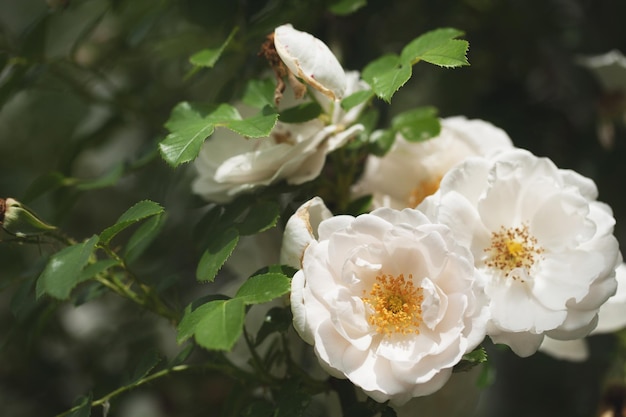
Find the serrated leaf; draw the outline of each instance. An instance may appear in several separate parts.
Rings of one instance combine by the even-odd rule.
[[[230,256],[238,243],[239,237],[237,230],[231,228],[226,230],[221,234],[215,237],[215,240],[209,244],[209,246],[205,251],[202,256],[197,267],[196,274],[196,278],[200,281],[213,281],[218,272],[226,261]]]
[[[468,41],[453,39],[464,34],[462,31],[452,28],[441,28],[426,33],[413,40],[402,50],[401,57],[402,62],[409,63],[412,65],[421,60],[437,65],[447,67],[456,67],[465,65],[469,65],[466,55],[469,45]]]
[[[374,96],[374,92],[371,90],[361,90],[363,91],[358,91],[346,97],[342,100],[340,105],[343,109],[347,111],[357,106],[358,105],[366,102]]]
[[[463,372],[468,371],[478,365],[487,361],[488,357],[485,349],[481,345],[471,352],[468,353],[463,356],[460,362],[455,365],[452,372]]]
[[[250,278],[240,287],[234,298],[240,299],[247,305],[264,303],[268,302],[289,292],[291,287],[291,280],[286,275],[278,273],[269,273],[261,275],[257,275]]]
[[[306,102],[290,108],[284,110],[280,112],[279,118],[281,122],[288,123],[301,123],[317,118],[321,114],[322,110],[321,106],[315,102]]]
[[[174,167],[192,160],[196,158],[205,139],[213,133],[216,124],[228,122],[232,120],[241,120],[241,117],[235,108],[227,104],[205,106],[193,105],[188,102],[180,102],[173,110],[165,126],[170,132],[159,145],[159,149],[164,160],[170,165]]]
[[[278,119],[278,113],[270,107],[265,107],[261,113],[252,117],[241,120],[232,120],[224,124],[223,126],[243,136],[254,138],[264,137],[268,136],[274,127]]]
[[[259,233],[274,227],[277,223],[280,216],[280,207],[276,202],[262,201],[253,205],[245,219],[240,223],[236,225],[240,235],[249,235]]]
[[[408,81],[412,73],[412,69],[411,65],[401,60],[400,57],[394,54],[387,54],[368,64],[364,69],[362,73],[363,78],[372,88],[376,95],[387,102],[390,102],[391,98],[396,91]]]
[[[260,109],[264,108],[266,106],[274,107],[274,101],[273,97],[275,88],[275,83],[271,78],[261,80],[255,79],[249,80],[246,85],[242,101],[248,105]]]
[[[215,306],[209,303],[205,303],[192,310],[192,305],[187,306],[183,316],[177,327],[177,343],[180,344],[194,335],[197,325],[212,308]]]
[[[98,241],[98,236],[94,235],[87,241],[67,247],[51,256],[46,266],[37,281],[36,290],[37,297],[47,294],[58,299],[67,299],[71,291],[79,282],[82,277],[81,273],[88,262],[93,252]]]
[[[107,245],[113,237],[114,237],[123,230],[137,222],[146,218],[160,214],[164,212],[163,207],[153,201],[147,200],[143,200],[128,209],[117,221],[114,225],[104,230],[100,235],[100,239],[99,243],[103,245]]]
[[[367,5],[367,0],[340,0],[329,6],[329,11],[334,14],[342,16],[351,14],[355,12],[361,8]]]
[[[217,48],[208,48],[200,51],[196,53],[190,57],[190,63],[196,66],[210,68],[212,68],[218,60],[225,49],[232,40],[234,36],[238,31],[238,27],[235,27],[230,33],[226,40]]]
[[[210,307],[206,309],[204,317],[198,323],[195,330],[195,339],[198,344],[203,347],[210,350],[220,350],[229,351],[242,333],[245,314],[244,302],[240,299],[235,298],[230,300],[220,300],[207,303]]]
[[[151,217],[138,228],[129,239],[124,250],[124,258],[129,262],[131,262],[137,258],[150,244],[156,237],[163,227],[167,218],[167,213],[163,213]]]

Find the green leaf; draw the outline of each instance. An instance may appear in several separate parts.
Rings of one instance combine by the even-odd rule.
[[[160,142],[159,147],[162,156],[168,164],[174,167],[192,160],[196,158],[205,139],[213,133],[217,123],[226,123],[233,120],[241,120],[241,117],[235,108],[227,104],[214,105],[208,106],[193,105],[187,102],[180,102],[173,110],[165,126],[170,132],[164,140]]]
[[[255,116],[241,120],[231,120],[224,124],[224,126],[243,136],[254,138],[264,137],[268,136],[278,120],[278,113],[270,107],[265,107],[262,112]]]
[[[363,91],[358,91],[346,97],[342,100],[340,105],[343,109],[347,111],[353,108],[358,105],[366,102],[374,96],[374,92],[371,90],[361,90]]]
[[[82,397],[78,400],[80,404],[77,404],[78,408],[67,415],[67,417],[90,417],[91,413],[92,406],[93,394],[91,393],[86,397]]]
[[[390,102],[391,98],[396,91],[408,81],[412,73],[412,68],[410,64],[401,60],[400,57],[394,54],[387,54],[368,64],[364,69],[362,73],[363,78],[372,88],[376,95],[387,102]]]
[[[229,300],[219,300],[204,304],[210,306],[205,309],[205,314],[196,326],[195,335],[196,342],[201,346],[210,350],[230,350],[242,333],[245,314],[245,308],[243,300],[236,298]]]
[[[65,176],[59,172],[53,171],[36,178],[28,187],[25,192],[24,197],[20,200],[25,203],[29,203],[45,193],[58,189],[64,186]]]
[[[385,155],[393,145],[395,138],[395,130],[378,130],[374,131],[370,137],[370,143],[369,150],[371,154],[381,157]]]
[[[453,372],[463,372],[468,371],[478,365],[487,361],[488,357],[485,349],[481,345],[471,352],[464,355],[459,363],[456,364],[453,369]]]
[[[291,287],[291,280],[286,275],[278,273],[269,273],[261,275],[257,275],[250,278],[240,287],[234,298],[240,299],[248,305],[253,304],[258,304],[268,302],[289,292]]]
[[[441,128],[440,122],[437,116],[437,109],[433,107],[422,107],[399,114],[392,119],[392,128],[401,134],[408,142],[418,142],[426,140],[439,135]]]
[[[346,210],[346,214],[349,214],[353,216],[357,216],[361,214],[367,213],[371,211],[372,195],[366,195],[361,197],[360,197],[353,200],[349,203]]]
[[[115,237],[120,232],[137,222],[146,218],[160,214],[164,212],[163,207],[153,201],[147,200],[143,200],[128,209],[117,221],[114,225],[104,230],[100,235],[100,244],[107,245],[113,237]]]
[[[150,218],[135,231],[126,244],[124,251],[124,258],[129,262],[131,262],[137,258],[150,244],[156,237],[163,227],[167,218],[167,213],[161,213]]]
[[[266,106],[274,107],[274,98],[275,82],[270,77],[262,80],[252,79],[247,82],[242,100],[247,105],[260,109]]]
[[[112,267],[118,265],[118,261],[111,259],[105,259],[96,262],[85,267],[77,281],[77,284],[88,280]]]
[[[234,36],[238,31],[238,27],[235,27],[230,33],[228,37],[221,46],[217,48],[207,49],[202,50],[196,53],[190,57],[190,63],[194,65],[199,67],[212,68],[218,60],[222,54],[225,49],[232,40]]]
[[[238,243],[239,235],[236,229],[230,228],[218,236],[216,236],[214,241],[210,243],[208,247],[203,254],[197,267],[196,274],[197,281],[213,281],[218,272],[226,261],[230,256]]]
[[[329,11],[334,14],[343,16],[348,15],[355,12],[361,8],[367,5],[367,0],[340,0],[335,3],[329,6]]]
[[[279,118],[281,122],[288,123],[301,123],[317,118],[321,114],[322,110],[321,106],[316,102],[306,102],[290,108],[284,110],[280,112]]]
[[[151,348],[141,356],[136,365],[130,377],[130,379],[126,385],[132,385],[147,376],[163,359],[155,348]]]
[[[456,67],[469,65],[466,56],[469,45],[468,41],[453,39],[464,34],[462,31],[452,28],[441,28],[426,33],[413,40],[402,50],[401,57],[401,61],[412,65],[421,60],[444,67]]]
[[[273,307],[266,313],[265,318],[255,338],[255,345],[259,345],[271,334],[277,332],[285,332],[292,327],[293,317],[291,313],[291,309],[288,307]]]
[[[210,310],[215,307],[209,303],[205,303],[192,310],[192,305],[188,305],[185,310],[183,317],[177,327],[177,343],[180,344],[194,335],[196,328],[198,324]]]
[[[91,190],[109,187],[115,185],[122,176],[124,172],[124,163],[120,162],[115,165],[105,174],[99,178],[92,180],[81,180],[76,183],[76,188],[82,191]]]
[[[93,252],[98,241],[98,236],[94,235],[87,241],[67,247],[51,256],[46,266],[38,279],[36,287],[37,297],[47,294],[58,299],[67,299],[71,291],[79,282],[82,277],[81,273],[88,262]]]
[[[277,223],[280,216],[280,206],[275,202],[265,201],[261,201],[256,203],[251,207],[247,216],[241,223],[237,224],[237,226],[240,235],[250,235],[262,232],[276,226]]]

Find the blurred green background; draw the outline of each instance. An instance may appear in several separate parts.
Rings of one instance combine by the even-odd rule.
[[[597,181],[601,199],[612,207],[617,219],[616,234],[621,243],[626,242],[626,166],[625,91],[606,91],[593,73],[579,63],[579,57],[626,49],[626,2],[618,0],[520,0],[404,1],[372,0],[353,14],[340,17],[327,11],[331,1],[295,0],[47,0],[0,0],[0,197],[14,197],[29,205],[44,218],[80,240],[109,226],[130,206],[145,197],[161,203],[170,215],[163,233],[133,268],[143,276],[159,278],[150,283],[173,293],[182,306],[200,289],[193,275],[199,254],[191,236],[202,205],[188,188],[194,172],[186,166],[173,171],[157,156],[156,145],[166,132],[163,127],[173,106],[181,100],[228,101],[241,94],[245,80],[268,69],[257,53],[265,36],[277,26],[287,22],[322,39],[336,51],[346,69],[359,69],[386,52],[397,52],[416,36],[440,26],[462,29],[470,43],[469,66],[449,71],[424,64],[415,66],[412,79],[393,97],[391,108],[379,102],[383,123],[395,113],[420,105],[435,105],[443,116],[463,115],[487,120],[507,131],[516,145],[553,159],[560,167],[574,169]],[[34,298],[32,288],[47,248],[40,245],[12,245],[8,235],[0,235],[0,406],[0,415],[18,417],[55,415],[70,407],[77,397],[95,389],[96,397],[115,388],[138,360],[135,354],[156,346],[160,352],[176,352],[175,337],[168,324],[108,294],[82,306],[85,314],[72,314],[73,307]],[[567,363],[539,354],[525,360],[491,347],[492,384],[482,394],[479,417],[595,417],[604,384],[617,375],[614,336],[591,337],[591,357],[586,363]],[[120,398],[110,415],[134,417],[217,415],[230,387],[211,373],[170,377]],[[190,74],[189,56],[202,49],[220,46],[235,25],[240,28],[237,36],[215,67]],[[86,288],[78,299],[94,298],[97,288]],[[80,319],[93,322],[81,328]]]

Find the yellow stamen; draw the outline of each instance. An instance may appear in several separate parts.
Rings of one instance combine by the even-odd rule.
[[[505,228],[503,225],[498,232],[493,232],[490,246],[484,250],[487,254],[487,258],[484,264],[488,267],[496,269],[507,275],[517,268],[524,268],[529,275],[533,267],[544,251],[542,247],[538,245],[536,238],[530,234],[527,225],[523,224],[522,226],[517,227]],[[512,276],[513,279],[519,279],[519,276]]]
[[[408,280],[401,274],[395,277],[384,274],[376,277],[376,281],[373,285],[368,297],[362,297],[363,302],[371,307],[372,311],[368,318],[368,322],[375,327],[377,332],[388,336],[393,333],[408,334],[419,334],[419,326],[422,321],[422,313],[421,304],[423,300],[423,291],[421,287],[415,288],[411,274]]]

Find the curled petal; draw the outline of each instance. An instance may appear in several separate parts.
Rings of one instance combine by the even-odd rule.
[[[308,33],[296,30],[291,24],[285,24],[275,29],[274,38],[275,47],[280,57],[291,72],[302,79],[307,83],[333,100],[339,100],[343,98],[347,83],[345,72],[335,56],[323,42]]]

